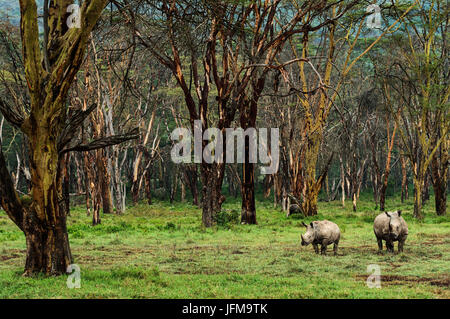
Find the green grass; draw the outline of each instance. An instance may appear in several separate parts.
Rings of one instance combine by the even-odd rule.
[[[251,226],[235,224],[207,229],[201,227],[201,211],[192,205],[177,203],[173,205],[160,202],[150,206],[142,204],[128,209],[124,216],[102,215],[102,225],[92,227],[82,207],[74,207],[68,220],[69,235],[75,262],[81,269],[81,289],[68,289],[66,285],[67,276],[53,277],[25,278],[21,276],[25,259],[25,238],[2,211],[0,214],[0,298],[450,298],[450,218],[435,216],[432,198],[424,208],[426,214],[424,222],[412,219],[412,199],[402,205],[397,198],[389,198],[387,204],[389,210],[402,209],[409,226],[409,235],[403,254],[378,253],[371,223],[377,214],[368,196],[362,196],[357,213],[352,212],[350,202],[344,210],[338,202],[319,202],[319,216],[303,219],[299,216],[286,217],[279,209],[274,209],[272,202],[257,202],[258,225]],[[330,219],[340,226],[342,232],[339,256],[332,256],[330,245],[327,256],[315,255],[311,246],[301,247],[299,238],[302,231],[301,221],[309,222],[316,219]],[[366,284],[367,268],[371,263],[381,266],[381,289],[369,289]],[[240,210],[240,202],[228,200],[223,208]]]

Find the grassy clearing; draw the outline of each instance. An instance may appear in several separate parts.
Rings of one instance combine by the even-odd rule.
[[[93,228],[82,207],[72,209],[68,222],[70,240],[75,261],[81,268],[82,288],[69,290],[66,286],[66,276],[55,278],[25,278],[21,276],[25,259],[25,241],[21,232],[0,211],[0,298],[450,298],[450,218],[433,215],[433,198],[425,206],[426,217],[422,223],[411,218],[412,200],[400,205],[398,198],[388,198],[387,209],[402,209],[409,226],[409,236],[402,254],[379,253],[371,225],[377,213],[368,197],[360,200],[358,213],[351,212],[350,202],[344,210],[338,202],[319,202],[319,217],[303,219],[297,216],[287,217],[269,202],[261,201],[257,204],[258,225],[252,226],[235,224],[207,229],[201,227],[201,210],[188,204],[170,204],[161,202],[148,206],[143,204],[130,208],[124,216],[102,215],[102,224]],[[324,256],[314,254],[312,246],[301,247],[299,238],[302,231],[301,221],[309,222],[315,219],[330,219],[340,226],[342,235],[339,254],[336,258],[331,254]],[[369,289],[366,285],[368,264],[379,264],[382,276],[381,289]],[[228,200],[223,208],[240,210],[240,202]]]

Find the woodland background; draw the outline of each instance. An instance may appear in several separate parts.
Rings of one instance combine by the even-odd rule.
[[[21,28],[19,1],[0,1],[0,108],[2,115],[0,134],[4,164],[0,170],[4,184],[0,189],[5,213],[0,213],[0,284],[3,297],[37,297],[36,291],[50,297],[71,297],[74,292],[64,287],[63,279],[43,277],[37,282],[25,277],[13,283],[26,255],[25,273],[61,273],[72,260],[86,270],[86,285],[74,295],[85,297],[392,297],[448,297],[449,221],[447,214],[449,147],[449,4],[441,1],[380,1],[382,28],[367,28],[369,1],[171,1],[129,0],[125,1],[86,1],[82,10],[89,10],[87,3],[101,2],[105,6],[90,34],[79,31],[81,54],[64,55],[71,45],[60,42],[76,33],[53,26],[53,21],[66,21],[67,13],[56,14],[55,4],[67,6],[70,1],[37,1],[39,34],[34,40],[43,54],[38,63],[47,71],[57,70],[63,62],[77,66],[62,70],[64,77],[50,87],[66,98],[57,101],[58,112],[47,115],[37,110],[52,110],[43,97],[36,107],[31,68],[22,51],[27,28]],[[174,143],[169,137],[176,127],[191,127],[196,119],[202,120],[203,129],[210,127],[280,127],[280,165],[277,174],[263,175],[247,158],[245,164],[174,164],[169,156]],[[41,263],[33,260],[42,253],[29,247],[38,236],[11,223],[19,224],[9,189],[14,189],[26,217],[41,206],[35,195],[47,186],[37,187],[40,166],[36,134],[56,140],[53,178],[57,203],[50,209],[66,229],[64,247],[42,248],[53,256]],[[342,254],[335,262],[299,248],[300,222],[326,218],[337,222],[343,232]],[[376,243],[371,227],[374,218],[380,211],[402,209],[411,228],[404,255],[375,255]],[[365,267],[371,263],[382,263],[388,288],[377,291],[365,288]],[[43,131],[44,122],[52,120],[61,117],[57,130]],[[36,130],[30,130],[24,123],[29,115],[37,119]],[[55,269],[49,266],[53,257],[61,267]],[[47,13],[42,9],[46,2],[51,7]],[[312,288],[323,287],[322,293]]]

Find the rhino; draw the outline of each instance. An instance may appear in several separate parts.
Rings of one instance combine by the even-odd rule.
[[[328,245],[332,243],[334,244],[333,250],[335,255],[337,255],[339,241],[340,239],[340,230],[338,226],[334,223],[327,220],[321,221],[314,221],[307,225],[303,222],[302,223],[305,228],[306,226],[306,233],[301,236],[302,243],[301,241],[302,246],[308,246],[311,242],[317,255],[319,253],[318,246],[320,243],[321,247],[321,254],[326,254],[326,250]]]
[[[297,214],[301,214],[302,212],[301,208],[300,206],[296,204],[292,204],[292,206],[291,204],[287,213],[286,217],[289,217],[290,215]]]
[[[398,240],[398,251],[402,253],[404,244],[408,235],[408,228],[407,224],[401,215],[401,210],[397,210],[396,212],[385,212],[380,214],[375,218],[374,223],[374,232],[378,242],[379,251],[382,251],[383,247],[383,240],[386,240],[386,245],[387,251],[394,252],[394,242]]]

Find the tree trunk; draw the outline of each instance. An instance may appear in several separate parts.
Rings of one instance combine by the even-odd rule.
[[[422,191],[423,179],[419,177],[414,177],[414,217],[420,219],[424,218],[423,217],[422,212]]]
[[[380,211],[384,211],[386,190],[388,185],[388,179],[390,172],[391,166],[390,166],[392,151],[394,145],[396,132],[397,128],[397,122],[395,122],[395,124],[392,135],[390,138],[389,129],[389,120],[387,120],[387,125],[388,151],[387,155],[385,168],[384,173],[384,177],[382,185],[380,191]]]
[[[145,173],[144,179],[145,187],[145,191],[148,205],[152,205],[151,185],[151,169],[149,165]]]
[[[66,218],[61,216],[55,225],[50,225],[44,222],[37,225],[32,221],[25,221],[26,253],[25,276],[30,276],[41,272],[50,275],[59,275],[65,273],[68,266],[72,263],[72,259],[66,226]]]
[[[221,164],[214,163],[212,164],[202,163],[201,167],[202,189],[202,222],[205,227],[209,227],[213,226],[216,213],[220,211],[225,198],[221,193],[222,182],[223,178],[224,168],[225,167],[223,163]]]
[[[423,186],[423,188],[422,193],[423,191],[422,198],[422,203],[423,205],[428,201],[430,197],[429,192],[429,178],[428,169],[425,174]]]
[[[302,202],[302,211],[305,216],[313,216],[317,215],[317,207],[318,195],[320,191],[321,185],[321,180],[316,180],[316,169],[318,156],[319,152],[319,148],[322,140],[320,133],[313,133],[309,138],[306,146],[305,155],[305,163],[304,186]],[[308,120],[305,131],[309,132],[311,130],[310,127],[312,125]]]
[[[403,204],[404,201],[408,199],[408,188],[407,177],[406,160],[403,155],[400,158],[401,162],[402,180],[401,203],[402,202]]]
[[[317,209],[318,195],[320,191],[320,187],[317,187],[316,182],[317,181],[307,181],[305,184],[305,190],[303,199],[301,207],[302,211],[305,216],[313,216],[317,215]]]
[[[104,148],[97,151],[97,156],[98,174],[100,186],[101,195],[103,210],[103,214],[113,214],[113,206],[111,193],[110,188],[111,177],[107,167],[107,160]]]
[[[271,192],[273,180],[273,175],[266,175],[264,179],[264,197],[265,199],[269,198]]]
[[[241,189],[242,197],[241,222],[245,224],[257,224],[256,216],[255,199],[254,176],[254,164],[245,162],[243,165],[242,190]],[[246,151],[248,146],[246,141]]]
[[[356,212],[357,210],[357,199],[356,192],[353,192],[352,198],[352,202],[353,212]]]
[[[372,169],[372,183],[373,197],[375,205],[375,209],[378,209],[378,189],[377,176],[373,168]]]
[[[447,200],[446,193],[447,183],[442,181],[438,181],[440,182],[435,182],[433,185],[435,197],[435,207],[437,215],[442,216],[446,215],[446,210],[447,206],[446,201]]]
[[[32,203],[24,220],[24,230],[27,246],[27,253],[24,276],[42,272],[49,275],[57,275],[65,273],[72,260],[66,225],[66,213],[59,201],[62,187],[62,170],[59,166],[61,162],[58,154],[56,142],[57,138],[47,128],[37,126],[33,130],[36,134],[30,137],[30,164],[32,183]]]
[[[67,216],[70,216],[70,157],[71,159],[70,154],[66,154],[64,157],[62,170],[63,168],[63,179],[62,192],[63,196],[64,210]]]
[[[126,195],[123,190],[123,184],[121,178],[121,169],[119,161],[119,150],[117,146],[113,146],[113,157],[112,161],[113,175],[113,181],[114,201],[116,210],[116,214],[120,215],[125,212],[125,207],[123,204],[125,200]],[[125,151],[124,158],[125,160],[127,156],[127,151]]]
[[[435,207],[437,215],[442,216],[446,214],[446,208],[447,197],[446,190],[447,192],[448,172],[448,161],[446,156],[440,155],[444,158],[441,158],[441,165],[436,154],[431,161],[431,165],[432,181],[435,197]]]
[[[345,208],[345,173],[343,163],[342,156],[340,156],[340,166],[341,184],[341,192],[342,190],[341,196],[341,200],[342,208]]]
[[[254,163],[250,163],[250,138],[252,137],[246,135],[244,139],[244,162],[242,166],[242,170],[241,193],[242,197],[241,214],[241,223],[246,224],[257,224],[256,216],[255,199],[254,169]],[[256,124],[257,106],[254,101],[243,105],[247,106],[242,109],[240,122],[243,129],[254,128]]]
[[[320,192],[323,182],[328,174],[328,170],[333,158],[331,154],[330,158],[323,169],[323,171],[316,181],[315,173],[317,158],[315,154],[319,154],[315,151],[305,157],[310,159],[309,163],[306,168],[305,185],[303,199],[301,207],[302,211],[305,216],[312,216],[317,215],[318,210],[317,209],[318,196]]]
[[[197,173],[197,167],[198,166],[189,164],[185,169],[184,171],[186,180],[189,188],[191,192],[193,199],[193,205],[198,206],[199,206],[198,195],[197,178],[198,180]]]
[[[385,197],[387,186],[387,178],[386,178],[381,187],[380,192],[380,211],[385,211]]]

